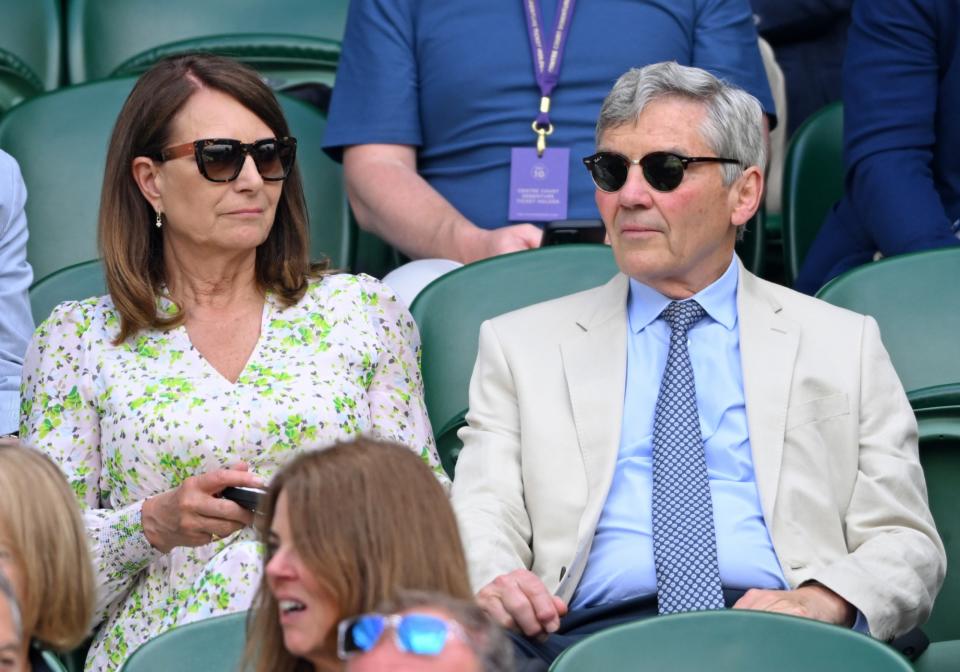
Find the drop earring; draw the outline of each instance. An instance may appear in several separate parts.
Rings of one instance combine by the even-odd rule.
[[[159,210],[156,212],[156,216],[155,225],[158,229],[162,227],[162,215],[160,211]]]

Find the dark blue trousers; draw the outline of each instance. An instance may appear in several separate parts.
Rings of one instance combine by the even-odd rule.
[[[656,616],[658,612],[656,595],[642,598],[636,598],[612,604],[570,611],[567,615],[561,618],[559,629],[541,642],[512,631],[508,632],[514,644],[516,670],[524,672],[534,672],[538,670],[547,670],[550,664],[567,648],[589,635],[609,627],[645,618]],[[729,608],[744,595],[745,590],[723,589],[725,605]]]

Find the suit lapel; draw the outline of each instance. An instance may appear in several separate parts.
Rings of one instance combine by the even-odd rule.
[[[798,326],[782,314],[782,307],[769,293],[765,292],[761,282],[740,265],[738,306],[741,360],[749,435],[755,471],[763,512],[768,524],[772,521],[777,492],[784,441],[786,419],[795,361],[799,342]]]
[[[580,540],[587,531],[591,534],[611,481],[618,451],[621,427],[626,369],[626,307],[628,284],[626,276],[619,274],[600,290],[596,302],[587,315],[578,316],[576,323],[582,332],[560,345],[569,396],[588,485],[588,501],[577,533]]]

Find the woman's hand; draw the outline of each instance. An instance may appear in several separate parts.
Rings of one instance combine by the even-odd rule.
[[[149,498],[143,503],[141,517],[145,536],[153,547],[165,553],[176,547],[184,546],[193,547],[208,544],[220,537],[225,537],[253,522],[253,514],[236,503],[215,496],[227,487],[265,487],[260,478],[249,472],[246,464],[240,463],[230,468],[212,471],[185,479],[177,488]]]

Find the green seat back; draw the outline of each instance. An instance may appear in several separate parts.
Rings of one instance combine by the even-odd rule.
[[[411,306],[422,340],[422,365],[426,405],[445,469],[452,477],[460,443],[456,436],[457,429],[463,425],[468,403],[468,386],[477,354],[479,329],[483,321],[518,308],[604,284],[618,272],[610,247],[602,245],[577,245],[554,246],[499,256],[464,266],[435,280],[419,294]]]
[[[107,290],[102,266],[99,260],[91,260],[59,270],[35,283],[29,291],[32,312],[35,323],[39,324],[49,316],[52,311],[59,303],[69,300],[79,300],[105,294]]]
[[[29,231],[28,256],[38,280],[62,268],[97,258],[97,225],[100,195],[109,138],[117,116],[135,80],[124,78],[65,88],[34,98],[7,113],[0,121],[0,146],[18,160],[28,188],[26,210]],[[348,264],[353,239],[340,166],[328,158],[320,149],[326,119],[317,109],[296,99],[280,94],[279,98],[293,133],[299,140],[298,157],[311,224],[311,251],[315,258],[326,253],[337,267]]]
[[[160,45],[135,55],[113,70],[111,77],[139,75],[164,57],[200,51],[227,56],[244,62],[264,74],[268,84],[275,89],[284,89],[307,83],[320,83],[332,87],[341,50],[341,42],[316,37],[269,33],[256,34],[235,34],[193,38]]]
[[[121,668],[121,672],[184,672],[196,670],[206,672],[235,672],[240,669],[246,640],[246,611],[199,621],[175,628],[148,641],[135,651]]]
[[[956,672],[958,668],[958,661],[960,661],[960,641],[949,641],[945,642],[933,642],[928,648],[913,664],[914,672]]]
[[[18,160],[28,191],[26,208],[29,236],[27,252],[37,280],[67,266],[97,258],[97,224],[100,194],[109,137],[116,118],[133,84],[132,79],[110,81],[79,87],[69,87],[30,99],[9,112],[0,121],[0,146]]]
[[[0,47],[6,56],[0,56],[0,69],[9,68],[16,70],[24,69],[24,77],[40,90],[50,90],[60,85],[61,69],[61,21],[59,0],[0,0]]]
[[[41,657],[50,672],[68,672],[64,664],[54,651],[46,650],[41,651]]]
[[[960,640],[960,532],[960,499],[957,494],[960,481],[960,406],[949,407],[943,406],[936,408],[917,409],[920,440],[920,456],[927,485],[929,502],[939,533],[947,552],[947,572],[943,586],[935,601],[933,611],[929,620],[922,628],[932,641]],[[956,669],[960,669],[960,656],[955,661]]]
[[[566,650],[550,668],[551,672],[581,672],[589,670],[608,672],[632,672],[639,669],[676,672],[769,672],[908,672],[912,669],[906,659],[885,644],[851,630],[808,619],[751,611],[726,610],[688,613],[644,619],[598,632]]]
[[[905,389],[909,392],[946,384],[960,383],[960,297],[950,290],[960,284],[960,248],[947,248],[888,258],[856,268],[832,280],[818,292],[818,297],[836,305],[873,316],[879,324],[883,340]]]
[[[807,119],[795,132],[790,141],[783,169],[782,210],[782,228],[785,274],[788,285],[794,284],[804,258],[831,207],[843,194],[844,169],[842,153],[843,145],[843,103],[837,102],[825,107]]]
[[[762,274],[765,262],[766,233],[765,224],[765,213],[762,206],[755,215],[745,226],[743,239],[737,242],[735,250],[746,268],[758,276]]]
[[[70,80],[75,83],[112,76],[123,71],[135,71],[147,61],[162,56],[172,43],[181,43],[177,49],[208,48],[239,56],[280,70],[298,62],[301,66],[310,61],[322,64],[326,58],[322,52],[341,41],[345,24],[348,0],[204,0],[71,0],[67,16]],[[253,41],[245,43],[244,36],[255,36]]]

